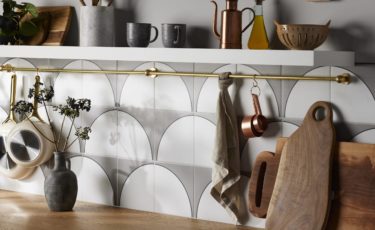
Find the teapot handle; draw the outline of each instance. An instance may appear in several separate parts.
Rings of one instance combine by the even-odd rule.
[[[255,11],[251,8],[248,7],[243,9],[242,8],[241,13],[242,13],[247,10],[251,11],[253,15],[253,16],[252,20],[248,23],[242,31],[242,33],[246,31],[250,26],[253,22],[255,18]]]

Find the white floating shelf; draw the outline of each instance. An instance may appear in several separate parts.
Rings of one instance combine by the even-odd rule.
[[[0,57],[11,58],[57,59],[84,60],[105,60],[128,61],[140,61],[145,62],[150,61],[167,62],[190,63],[206,63],[229,64],[266,65],[289,66],[353,66],[355,62],[355,57],[354,52],[338,51],[302,51],[280,50],[250,50],[244,49],[240,50],[218,49],[183,49],[161,48],[96,47],[50,46],[0,46]]]

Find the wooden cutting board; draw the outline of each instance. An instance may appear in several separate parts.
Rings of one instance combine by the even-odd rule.
[[[330,199],[330,182],[332,157],[335,134],[332,119],[332,109],[329,103],[323,102],[316,102],[310,108],[305,117],[301,127],[294,132],[288,140],[282,151],[277,175],[272,196],[270,201],[266,223],[266,229],[292,229],[317,230],[325,227],[329,209]],[[322,114],[321,110],[325,115],[323,119],[318,119],[316,114]]]
[[[50,22],[50,26],[47,38],[46,39],[43,43],[42,45],[51,46],[59,46],[63,45],[68,32],[70,27],[73,8],[74,7],[68,6],[59,6],[55,7],[38,7],[39,12],[42,13],[48,13],[51,15]]]
[[[282,150],[286,141],[286,140],[282,141],[278,141],[276,147],[275,153],[269,152],[264,152],[260,153],[257,157],[254,165],[252,171],[249,184],[249,209],[252,214],[257,217],[262,218],[266,217],[276,177]]]
[[[327,229],[333,229],[344,230],[348,229],[355,230],[369,230],[375,229],[375,144],[366,144],[343,142],[339,142],[334,155],[332,186],[334,193],[334,198],[329,216]],[[260,217],[261,213],[265,218],[264,210],[267,210],[270,199],[270,195],[266,195],[272,193],[277,172],[280,156],[277,158],[267,158],[266,161],[267,166],[264,179],[258,178],[255,169],[264,162],[262,158],[256,159],[254,166],[252,175],[255,175],[250,180],[250,191],[249,196],[250,202],[258,197],[262,197],[260,207],[263,209],[249,209],[253,214]],[[286,138],[279,138],[277,142],[276,153],[281,151],[287,140]],[[255,188],[252,181],[257,181],[262,180],[264,186],[252,193],[250,192]],[[269,163],[270,159],[273,162]]]

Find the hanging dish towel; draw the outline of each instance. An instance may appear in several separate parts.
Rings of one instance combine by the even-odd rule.
[[[216,136],[214,152],[212,157],[214,164],[212,172],[212,185],[211,194],[216,201],[220,203],[233,218],[237,221],[242,222],[244,211],[243,198],[242,198],[240,182],[240,159],[239,142],[237,120],[234,108],[228,92],[228,88],[233,82],[233,80],[229,78],[230,73],[224,73],[220,75],[219,82],[220,92],[217,107],[217,119]]]

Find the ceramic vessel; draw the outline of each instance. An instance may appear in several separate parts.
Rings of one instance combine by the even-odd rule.
[[[115,29],[114,26],[114,8],[105,6],[82,6],[80,10],[80,46],[93,46],[110,47],[114,46]]]
[[[62,152],[54,152],[54,167],[50,174],[46,178],[44,185],[45,196],[49,209],[52,211],[62,212],[63,211],[72,211],[73,208],[76,201],[78,189],[77,178],[74,172],[71,171],[66,165],[66,153]]]

